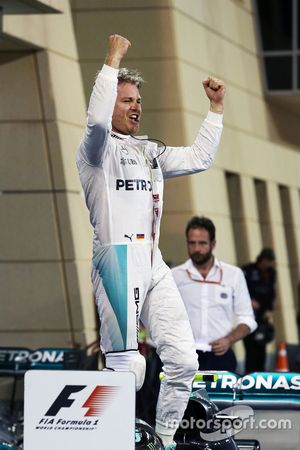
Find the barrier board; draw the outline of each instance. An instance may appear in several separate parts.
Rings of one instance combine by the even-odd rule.
[[[93,450],[114,450],[121,448],[128,450],[134,450],[135,420],[135,378],[133,373],[127,372],[85,371],[62,371],[34,370],[26,372],[25,377],[24,422],[24,450],[80,450],[84,449]]]

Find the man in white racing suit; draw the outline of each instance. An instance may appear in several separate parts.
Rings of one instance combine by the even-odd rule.
[[[107,368],[135,372],[137,389],[142,386],[145,374],[145,361],[138,351],[137,337],[139,320],[144,323],[157,347],[157,351],[163,363],[164,376],[157,405],[156,429],[167,448],[173,448],[171,442],[186,407],[194,374],[198,367],[193,336],[184,306],[169,269],[163,261],[158,245],[160,220],[162,212],[163,178],[196,173],[209,168],[213,161],[222,131],[222,116],[225,87],[221,81],[210,77],[202,83],[210,102],[210,110],[193,145],[189,147],[167,147],[163,150],[145,138],[133,138],[139,129],[141,114],[141,100],[139,89],[142,79],[137,72],[118,68],[131,43],[120,35],[111,35],[108,42],[108,53],[103,67],[96,79],[88,108],[87,127],[78,151],[77,164],[94,232],[92,280],[100,319],[101,348],[105,356]]]

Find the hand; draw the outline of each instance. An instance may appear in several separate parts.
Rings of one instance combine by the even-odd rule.
[[[208,77],[207,80],[203,81],[203,86],[207,96],[209,99],[211,104],[210,105],[210,110],[213,112],[219,113],[223,113],[223,102],[225,94],[225,90],[226,90],[224,83],[220,80],[212,77]]]
[[[254,311],[255,310],[256,311],[260,309],[260,305],[258,301],[254,299],[251,299],[251,303]]]
[[[212,351],[213,351],[215,355],[220,356],[224,355],[229,349],[231,345],[230,339],[227,337],[223,337],[209,343],[212,347]]]
[[[123,58],[126,54],[131,44],[129,40],[119,35],[115,34],[110,36],[109,35],[108,46],[108,53],[105,62],[108,65],[115,68],[119,68],[120,63]]]
[[[266,310],[263,316],[263,318],[264,320],[269,321],[271,319],[272,315],[272,311],[268,310]]]

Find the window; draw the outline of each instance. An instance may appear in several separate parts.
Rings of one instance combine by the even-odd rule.
[[[262,46],[264,51],[281,50],[292,50],[292,0],[257,0],[257,9],[259,22],[261,33]]]
[[[266,76],[268,83],[268,88],[271,90],[290,90],[293,88],[292,79],[292,56],[265,56],[265,66]]]
[[[260,52],[263,64],[265,75],[266,90],[269,92],[291,91],[295,92],[300,91],[300,0],[254,0],[260,46]]]

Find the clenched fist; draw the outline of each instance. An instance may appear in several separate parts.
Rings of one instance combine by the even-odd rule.
[[[222,113],[223,111],[223,102],[225,94],[225,86],[222,80],[217,79],[212,77],[209,77],[202,83],[207,96],[209,99],[211,103],[210,110],[217,113]]]
[[[109,35],[108,46],[108,53],[105,62],[108,65],[115,68],[119,68],[121,60],[126,54],[128,50],[128,49],[131,45],[130,41],[124,37],[120,35],[115,34],[110,36]]]

